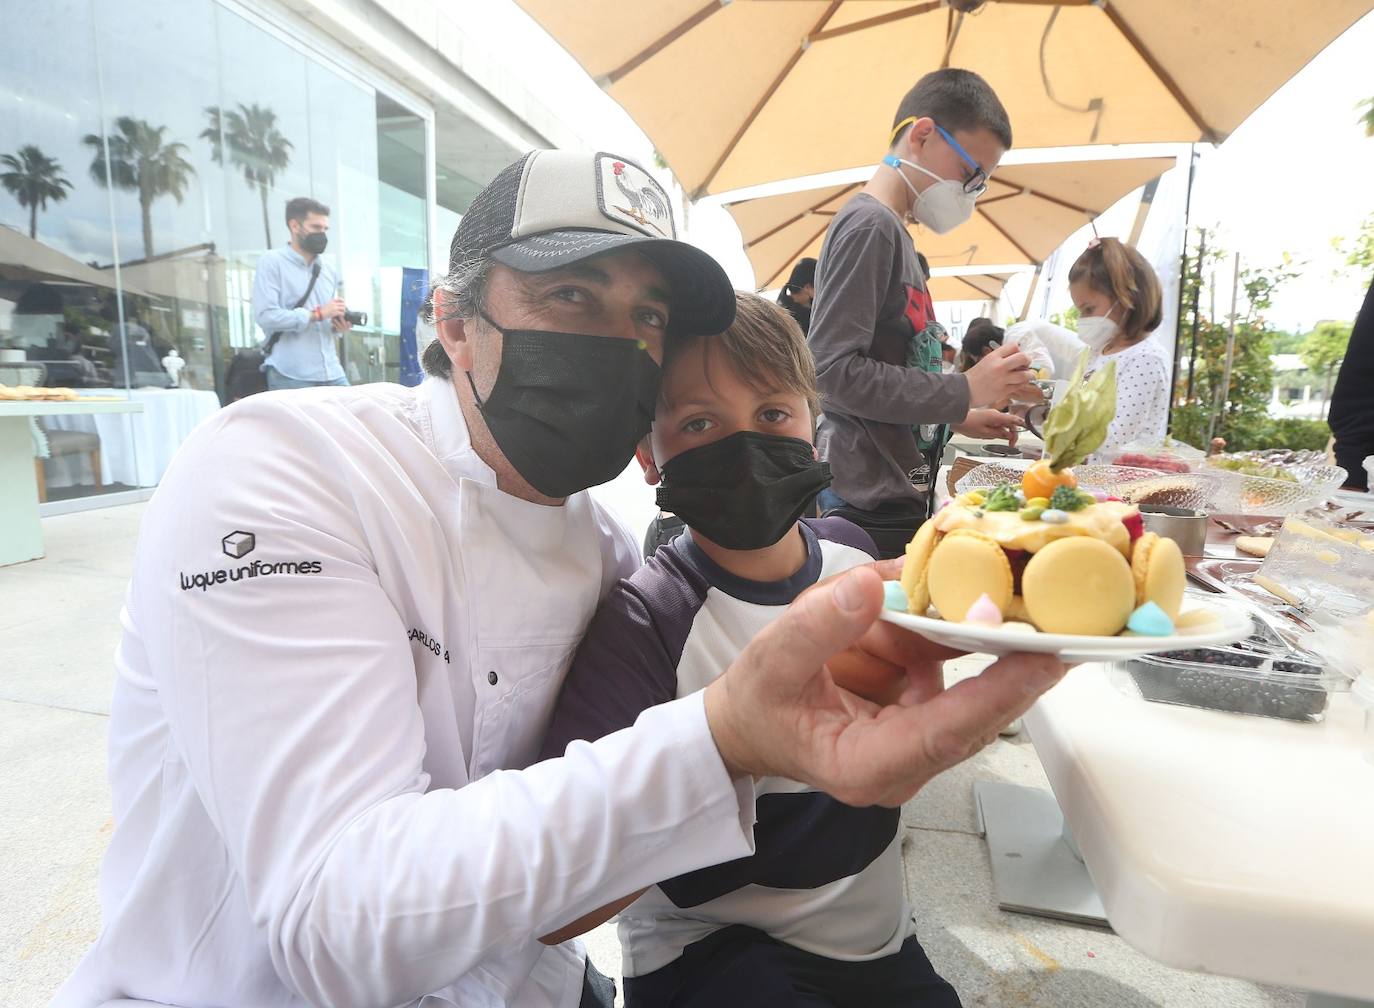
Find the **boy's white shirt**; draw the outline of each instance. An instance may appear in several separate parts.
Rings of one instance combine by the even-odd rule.
[[[578,1004],[584,955],[578,942],[547,949],[536,938],[648,883],[751,853],[754,794],[750,781],[729,781],[709,732],[700,693],[647,711],[633,727],[529,769],[571,654],[600,597],[639,562],[635,543],[587,493],[559,508],[543,507],[505,495],[472,447],[450,382],[431,378],[416,390],[384,385],[260,394],[218,414],[188,440],[146,511],[123,621],[108,747],[116,826],[101,877],[103,933],[53,1003],[62,1008],[122,1004],[301,1006],[454,1005],[565,1008]]]

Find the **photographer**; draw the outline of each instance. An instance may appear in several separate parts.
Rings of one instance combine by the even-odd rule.
[[[330,208],[308,197],[296,197],[286,204],[286,221],[291,237],[288,247],[267,251],[257,266],[252,295],[252,316],[265,335],[263,369],[268,390],[349,384],[336,352],[337,335],[349,331],[358,315],[348,312],[344,300],[337,295],[339,284],[337,272],[320,257],[326,248]]]

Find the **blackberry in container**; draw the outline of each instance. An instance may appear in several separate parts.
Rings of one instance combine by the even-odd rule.
[[[1252,635],[1234,645],[1186,649],[1143,656],[1121,663],[1115,676],[1118,686],[1149,701],[1301,722],[1322,721],[1330,692],[1344,685],[1343,678],[1288,646],[1260,622],[1254,621]]]

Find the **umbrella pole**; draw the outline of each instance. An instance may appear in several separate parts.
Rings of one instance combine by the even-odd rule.
[[[1171,427],[1172,411],[1175,402],[1179,367],[1181,362],[1181,342],[1178,338],[1182,316],[1184,291],[1186,287],[1186,277],[1184,273],[1187,263],[1187,236],[1190,223],[1191,200],[1195,176],[1196,158],[1195,144],[1189,144],[1189,169],[1184,211],[1182,253],[1180,259],[1179,290],[1176,311],[1176,336],[1174,352],[1173,373],[1171,379],[1171,393],[1169,397],[1169,419]],[[1188,395],[1191,396],[1192,382],[1192,371],[1190,366],[1188,381]],[[1196,323],[1194,329],[1194,349],[1195,347]]]
[[[1158,178],[1154,178],[1143,187],[1137,211],[1127,244],[1136,248],[1158,187]]]
[[[1229,329],[1221,389],[1212,414],[1209,420],[1207,442],[1209,447],[1216,428],[1218,415],[1226,410],[1229,393],[1233,362],[1236,330],[1240,261],[1240,254],[1236,253],[1233,266],[1233,287]]]
[[[1042,270],[1043,264],[1037,262],[1026,297],[1023,308],[1019,316],[1018,321],[1025,321],[1029,313],[1036,288]]]

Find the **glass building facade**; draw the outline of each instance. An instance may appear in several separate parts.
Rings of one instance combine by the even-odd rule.
[[[520,151],[453,109],[442,109],[446,135],[436,141],[436,110],[392,84],[355,53],[290,31],[290,18],[231,0],[46,0],[5,21],[7,58],[0,62],[0,383],[71,387],[81,395],[137,398],[145,412],[131,416],[71,418],[67,434],[49,424],[35,429],[36,463],[49,500],[151,486],[190,427],[223,402],[225,376],[234,353],[263,339],[249,311],[254,269],[264,252],[289,241],[283,207],[294,196],[310,197],[331,207],[328,258],[338,270],[348,307],[369,317],[340,340],[340,358],[351,383],[400,380],[403,288],[431,266],[429,249],[443,246],[474,194]]]

